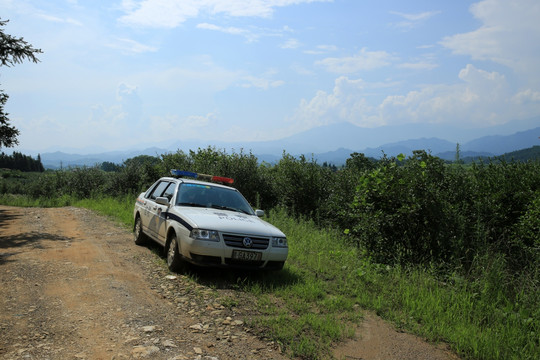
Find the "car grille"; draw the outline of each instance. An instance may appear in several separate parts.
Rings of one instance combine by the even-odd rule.
[[[263,250],[268,248],[269,242],[269,238],[265,238],[248,236],[241,236],[237,235],[223,234],[223,239],[226,245],[230,247],[239,248],[246,248],[243,243],[244,238],[249,237],[252,241],[252,246],[248,249],[259,250]]]

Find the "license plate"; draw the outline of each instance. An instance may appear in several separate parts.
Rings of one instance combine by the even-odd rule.
[[[237,250],[233,250],[232,257],[232,258],[236,260],[249,261],[260,261],[262,257],[262,253],[258,252],[254,252]]]

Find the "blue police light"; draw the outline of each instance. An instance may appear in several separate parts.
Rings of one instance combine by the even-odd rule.
[[[186,176],[196,178],[198,177],[198,174],[193,172],[185,171],[174,169],[173,169],[170,171],[173,176]]]

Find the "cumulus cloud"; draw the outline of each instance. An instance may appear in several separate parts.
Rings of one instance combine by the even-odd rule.
[[[438,85],[426,86],[419,90],[411,91],[405,95],[397,95],[389,96],[379,105],[381,120],[388,122],[396,123],[419,122],[442,123],[453,123],[472,126],[482,126],[502,124],[508,121],[534,115],[537,111],[534,107],[520,108],[512,104],[512,91],[510,86],[503,75],[497,72],[488,72],[469,64],[459,72],[458,77],[461,81],[453,85]]]
[[[333,123],[346,121],[366,126],[373,125],[371,122],[375,120],[372,116],[374,110],[368,102],[366,98],[366,86],[370,86],[361,79],[349,79],[348,77],[342,76],[335,80],[333,91],[330,93],[320,90],[316,94],[311,100],[302,99],[299,106],[289,121],[293,122],[298,131]]]
[[[360,126],[371,127],[415,122],[434,123],[450,123],[468,126],[485,126],[505,123],[510,120],[527,119],[540,113],[540,92],[529,89],[513,93],[512,88],[503,75],[497,72],[488,72],[469,64],[457,74],[458,83],[451,85],[439,84],[426,86],[406,93],[390,95],[378,102],[371,92],[378,87],[392,84],[379,84],[367,83],[360,79],[355,80],[344,76],[337,78],[332,92],[318,91],[313,98],[301,101],[293,116],[289,119],[299,130],[337,122],[348,121]]]
[[[327,58],[316,62],[316,64],[325,67],[330,72],[342,74],[353,74],[361,71],[379,68],[390,65],[393,58],[390,54],[385,51],[369,51],[365,48],[362,48],[358,54],[352,56],[339,58],[335,57]]]
[[[174,0],[122,0],[122,9],[127,14],[123,16],[118,20],[125,24],[136,26],[167,28],[173,28],[178,26],[190,18],[197,17],[202,11],[212,15],[217,14],[222,14],[235,17],[268,17],[272,15],[275,8],[304,3],[334,1],[332,0],[252,0],[247,2],[244,0],[184,0],[180,1]]]
[[[540,104],[540,92],[536,91],[534,91],[531,89],[527,89],[518,93],[513,96],[512,100],[515,104],[520,105],[533,103]]]
[[[510,67],[531,81],[540,84],[540,74],[537,70],[540,52],[540,4],[537,0],[484,0],[471,6],[470,11],[482,24],[479,28],[473,31],[446,37],[440,43],[456,54],[471,56],[472,59],[492,61]]]

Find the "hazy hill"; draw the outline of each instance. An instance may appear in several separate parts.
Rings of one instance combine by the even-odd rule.
[[[492,153],[498,155],[534,146],[540,144],[540,127],[538,127],[530,130],[518,132],[514,134],[505,136],[497,135],[499,136],[487,136],[476,139],[463,144],[462,149],[464,151],[483,151]]]
[[[352,152],[364,153],[368,157],[380,158],[383,154],[394,156],[401,153],[409,155],[415,150],[425,150],[444,159],[454,160],[457,141],[449,140],[455,129],[448,126],[410,124],[391,128],[385,127],[371,129],[361,128],[349,123],[339,123],[315,128],[280,140],[261,142],[248,142],[244,143],[222,142],[205,143],[192,141],[179,143],[163,148],[152,147],[142,150],[118,151],[83,155],[58,152],[40,154],[43,164],[46,168],[56,168],[74,166],[92,166],[106,161],[121,164],[124,160],[140,155],[150,155],[155,156],[180,149],[186,152],[190,149],[204,148],[210,145],[227,151],[238,150],[250,151],[262,161],[271,163],[280,160],[284,151],[293,155],[303,154],[310,159],[312,155],[321,163],[325,162],[338,165],[343,164]],[[491,157],[539,145],[540,126],[532,129],[507,135],[494,135],[478,137],[466,142],[460,142],[461,158]],[[448,137],[440,136],[422,137],[418,135],[430,132],[439,134],[447,132]],[[387,139],[388,141],[376,144],[376,140]]]
[[[505,159],[505,160],[510,161],[512,160],[517,161],[540,160],[540,145],[538,146],[534,146],[530,148],[520,150],[507,153],[501,156]]]

